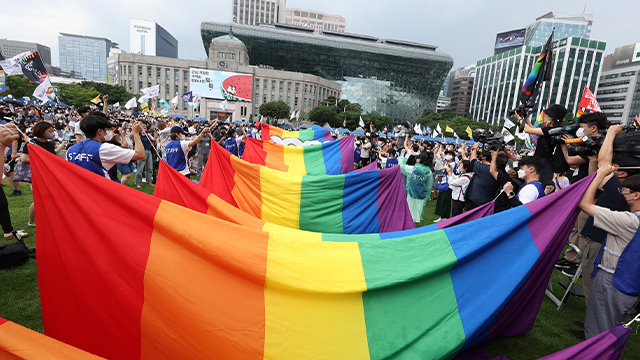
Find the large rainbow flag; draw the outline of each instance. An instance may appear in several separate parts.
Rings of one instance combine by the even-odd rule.
[[[306,146],[287,146],[265,141],[247,138],[245,142],[245,148],[242,159],[253,164],[262,165],[274,169],[286,172],[304,175],[336,175],[354,172],[354,135],[321,144]]]
[[[272,223],[292,228],[319,232],[355,234],[388,232],[415,228],[407,203],[399,167],[340,175],[329,175],[315,176],[291,174],[246,162],[232,155],[218,144],[212,143],[209,158],[200,180],[201,185],[227,202],[256,217]]]
[[[0,318],[0,359],[50,359],[87,360],[92,359],[97,360],[102,358],[89,353],[39,333],[2,318]]]
[[[261,138],[264,140],[270,140],[278,144],[289,145],[294,145],[299,146],[315,144],[333,140],[331,131],[322,127],[315,125],[310,128],[298,131],[290,131],[268,125],[269,124],[261,124]]]
[[[411,229],[388,239],[385,234],[353,236],[356,241],[345,240],[345,235],[312,233],[267,225],[260,230],[230,223],[127,188],[69,163],[37,146],[29,145],[38,226],[36,230],[39,281],[45,334],[102,357],[128,359],[201,358],[232,359],[316,359],[451,358],[460,351],[499,337],[520,334],[531,329],[544,294],[545,286],[578,214],[576,206],[593,176],[576,183],[570,188],[525,205],[464,224],[423,234]],[[58,211],[71,205],[73,212]],[[510,262],[497,261],[509,256]]]

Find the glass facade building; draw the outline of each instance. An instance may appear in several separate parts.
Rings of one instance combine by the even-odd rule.
[[[533,47],[544,45],[555,27],[554,39],[562,39],[570,37],[575,37],[589,40],[593,21],[593,14],[571,14],[555,12],[550,12],[538,18],[535,22],[527,26],[524,44]]]
[[[251,65],[267,65],[278,69],[315,75],[342,84],[341,98],[360,104],[365,112],[389,116],[396,121],[414,120],[426,109],[436,110],[438,95],[444,80],[453,63],[452,56],[436,51],[436,47],[432,46],[396,40],[386,40],[368,36],[326,31],[322,34],[314,34],[312,28],[302,28],[285,25],[255,27],[235,24],[226,24],[203,22],[201,26],[203,44],[207,53],[212,39],[229,33],[231,26],[233,35],[244,43],[248,51]]]
[[[509,116],[506,112],[519,106],[518,96],[525,81],[542,49],[542,46],[533,47],[527,46],[522,46],[477,62],[477,69],[471,102],[471,113],[474,120],[487,122],[492,124]],[[554,42],[552,76],[550,82],[545,82],[542,87],[540,99],[533,111],[537,114],[547,103],[563,105],[570,112],[575,114],[586,85],[596,94],[598,82],[602,67],[603,54],[607,43],[592,40],[570,37]],[[551,83],[551,92],[548,84]]]
[[[114,48],[118,48],[118,44],[108,39],[88,36],[60,33],[59,40],[59,53],[60,67],[63,72],[69,72],[74,71],[76,77],[102,82],[107,82],[107,59],[110,49]]]

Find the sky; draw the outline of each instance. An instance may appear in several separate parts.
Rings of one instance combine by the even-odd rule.
[[[570,0],[560,1],[540,0],[536,1],[466,0],[371,0],[365,1],[325,0],[321,2],[310,0],[287,0],[287,7],[317,10],[346,17],[347,32],[369,35],[381,38],[407,40],[438,46],[437,50],[453,56],[455,68],[474,63],[478,60],[493,55],[493,47],[497,33],[525,27],[550,10],[578,14],[585,12],[594,14],[591,39],[607,42],[606,54],[612,53],[616,47],[640,42],[640,0],[616,0],[598,1]],[[60,32],[105,37],[119,44],[121,49],[129,51],[129,18],[137,18],[155,21],[172,34],[179,41],[179,59],[201,59],[207,56],[200,35],[201,21],[230,22],[232,0],[193,0],[189,1],[147,0],[124,1],[118,0],[89,1],[79,0],[24,0],[3,2],[0,18],[0,38],[41,43],[51,48],[53,65],[59,65],[58,37]]]

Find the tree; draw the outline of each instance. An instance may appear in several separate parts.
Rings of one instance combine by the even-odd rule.
[[[337,127],[342,125],[341,122],[338,126],[336,119],[336,111],[335,107],[331,106],[317,106],[311,110],[308,114],[308,119],[316,123],[322,125],[327,122],[332,127]]]
[[[88,81],[84,81],[78,84],[58,84],[56,87],[56,94],[61,102],[77,107],[89,104],[90,100],[99,95],[109,94],[109,104],[114,104],[118,102],[123,106],[126,102],[134,96],[134,95],[126,91],[126,89],[122,86],[99,83]],[[142,95],[135,95],[138,98]]]
[[[26,77],[22,76],[6,76],[6,84],[9,88],[8,92],[4,93],[3,96],[12,95],[16,100],[25,96],[32,97],[35,90],[38,85],[29,83],[29,81]]]
[[[278,101],[263,103],[259,108],[259,113],[264,116],[268,119],[272,120],[279,119],[288,119],[290,115],[290,107],[283,101],[280,100]]]
[[[331,106],[335,107],[337,103],[337,98],[334,96],[329,96],[329,97],[322,101],[321,101],[319,105],[322,106]]]

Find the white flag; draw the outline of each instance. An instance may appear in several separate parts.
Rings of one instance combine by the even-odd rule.
[[[138,103],[143,104],[141,103],[147,102],[149,98],[145,95],[143,96],[138,99]]]
[[[179,104],[178,103],[179,96],[177,94],[170,102],[175,105]]]
[[[166,109],[162,109],[161,111],[161,114],[167,114],[168,113],[168,109],[164,108]]]
[[[418,134],[422,136],[423,134],[423,133],[422,129],[421,129],[419,124],[415,124],[414,129],[414,131]]]
[[[296,114],[296,119],[299,119],[300,117],[300,110],[298,110]]]
[[[265,116],[261,115],[260,122],[263,123],[264,121],[264,117]]]
[[[509,129],[514,128],[512,127],[516,126],[513,122],[508,119],[505,119],[504,126],[505,127]]]
[[[507,129],[503,127],[502,132],[503,137],[504,135],[504,140],[505,142],[509,142],[515,139],[515,138]]]
[[[228,103],[226,99],[220,103],[220,105],[221,109],[226,110],[228,106]]]
[[[521,139],[522,140],[526,140],[526,139],[528,136],[528,134],[524,132],[520,132],[519,129],[519,127],[516,127],[516,132],[515,136]]]
[[[436,129],[436,133],[438,134],[442,134],[442,131],[440,126],[438,122]]]
[[[290,120],[293,120],[295,117],[296,113],[295,109],[294,112],[293,110],[290,116]]]
[[[148,98],[152,98],[155,97],[159,95],[159,85],[157,85],[150,87],[139,90]]]
[[[127,109],[130,109],[136,106],[136,98],[134,97],[128,101],[125,105],[126,110]]]
[[[361,116],[360,117],[359,122],[359,126],[363,127],[364,129],[365,125],[364,122]]]
[[[53,92],[52,87],[49,76],[47,76],[42,82],[42,83],[38,85],[33,94],[34,97],[40,100],[44,103],[55,98],[55,94]],[[51,92],[48,91],[51,89]]]
[[[9,59],[0,61],[0,65],[5,72],[7,76],[18,75],[22,75],[22,69],[20,61],[25,57],[32,53],[28,51],[17,55]]]

